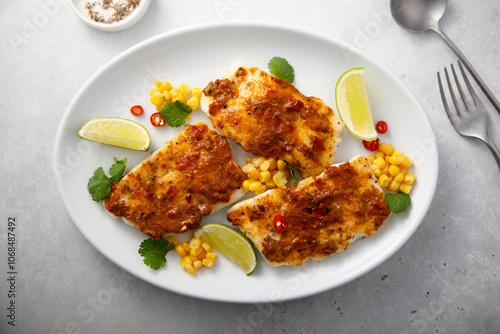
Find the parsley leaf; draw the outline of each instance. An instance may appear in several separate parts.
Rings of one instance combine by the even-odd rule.
[[[294,70],[292,66],[290,65],[286,59],[279,57],[274,57],[269,61],[268,66],[268,68],[271,74],[275,75],[275,76],[285,80],[289,82],[290,84],[293,83],[294,79]]]
[[[385,196],[385,200],[386,204],[390,207],[390,209],[393,213],[398,214],[406,211],[408,207],[409,207],[411,203],[411,199],[409,195],[401,192],[399,192],[394,194],[392,193],[387,193]]]
[[[174,103],[170,102],[166,102],[163,106],[160,111],[161,116],[169,126],[174,127],[179,127],[185,124],[187,116],[192,112],[192,108],[189,106],[179,101],[175,101]]]
[[[296,177],[293,169],[292,169],[290,164],[286,161],[284,161],[285,165],[290,171],[292,178],[293,182],[297,182],[298,181],[297,177]]]
[[[171,250],[175,248],[175,244],[171,242],[164,238],[156,239],[150,238],[143,241],[140,245],[138,252],[143,258],[143,263],[155,270],[157,270],[165,266],[166,262],[166,254]]]
[[[93,200],[97,202],[102,200],[108,197],[110,193],[111,185],[115,182],[120,180],[126,167],[127,159],[119,160],[119,161],[114,157],[115,163],[109,168],[109,173],[111,177],[106,176],[104,170],[101,166],[95,170],[92,177],[88,180],[87,188]]]

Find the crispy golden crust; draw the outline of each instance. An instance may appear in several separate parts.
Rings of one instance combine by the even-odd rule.
[[[105,208],[114,215],[123,218],[137,227],[149,237],[159,238],[169,233],[180,233],[197,228],[202,218],[210,214],[213,208],[222,203],[228,203],[235,199],[233,195],[239,191],[245,176],[238,164],[233,159],[227,139],[200,121],[194,125],[186,125],[181,133],[137,166],[112,187],[110,196],[104,201]]]
[[[292,85],[286,81],[254,67],[237,66],[221,79],[209,83],[203,91],[208,107],[207,113],[213,125],[226,136],[235,140],[247,151],[255,155],[260,155],[268,157],[278,157],[287,161],[296,167],[304,177],[319,174],[332,164],[336,149],[340,142],[340,134],[343,128],[343,124],[335,115],[332,109],[325,104],[319,98],[304,96]]]
[[[308,178],[286,189],[274,189],[254,198],[237,204],[228,211],[228,220],[239,227],[246,236],[253,241],[257,248],[272,266],[285,265],[300,265],[307,259],[317,260],[347,248],[350,243],[360,236],[369,236],[377,231],[391,212],[384,201],[384,193],[375,182],[369,163],[365,158],[361,157],[337,166],[331,166],[321,175]],[[276,215],[280,215],[285,219],[287,226],[285,231],[277,232],[273,225],[273,220]]]

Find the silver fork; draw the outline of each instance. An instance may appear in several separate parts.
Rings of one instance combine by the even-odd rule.
[[[500,152],[491,139],[488,133],[488,126],[489,118],[486,110],[473,89],[468,79],[461,62],[458,61],[459,66],[463,77],[473,101],[471,102],[467,97],[461,86],[453,64],[451,66],[456,85],[460,93],[460,97],[466,109],[464,109],[457,98],[451,84],[450,77],[447,68],[444,68],[446,79],[451,96],[457,112],[453,112],[449,106],[446,99],[440,73],[437,72],[440,91],[444,107],[450,120],[457,132],[464,136],[477,138],[486,143],[492,152],[500,169]]]

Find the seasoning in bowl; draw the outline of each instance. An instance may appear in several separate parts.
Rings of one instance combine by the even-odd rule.
[[[112,23],[121,21],[127,17],[138,7],[141,0],[121,0],[117,1],[109,0],[103,0],[99,1],[90,1],[85,4],[85,8],[87,9],[89,17],[95,22],[108,23]]]

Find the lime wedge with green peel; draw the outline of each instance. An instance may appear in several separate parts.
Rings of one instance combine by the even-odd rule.
[[[136,122],[127,119],[116,117],[107,117],[105,118],[96,118],[91,120],[84,124],[78,132],[78,136],[84,139],[96,142],[143,151],[146,151],[150,148],[151,140],[148,130],[142,125]]]
[[[193,232],[193,237],[196,237],[207,243],[227,256],[242,268],[247,275],[249,275],[257,268],[257,259],[255,251],[251,242],[240,232],[226,225],[217,223],[209,223],[202,226]]]
[[[346,127],[355,137],[368,141],[372,141],[377,139],[377,133],[372,118],[365,85],[364,72],[364,68],[354,68],[344,73],[338,80],[335,90],[336,105],[340,116]]]

